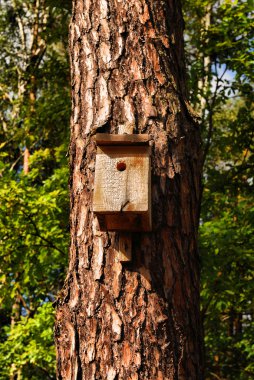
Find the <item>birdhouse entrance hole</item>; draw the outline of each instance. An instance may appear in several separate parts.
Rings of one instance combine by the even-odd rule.
[[[119,161],[117,164],[117,170],[120,171],[124,171],[126,168],[126,163],[122,161]]]

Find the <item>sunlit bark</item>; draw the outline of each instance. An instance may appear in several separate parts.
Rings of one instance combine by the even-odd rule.
[[[125,1],[103,0],[92,1],[76,0],[73,4],[73,15],[70,32],[73,112],[70,150],[71,230],[70,263],[64,288],[59,296],[55,332],[58,355],[58,379],[123,379],[171,379],[202,379],[202,335],[199,314],[199,263],[197,249],[198,214],[200,198],[200,139],[198,127],[194,122],[187,100],[183,48],[183,23],[180,5],[172,0],[164,1],[135,0]],[[95,155],[96,149],[94,137],[96,132],[118,133],[129,128],[136,133],[147,133],[151,136],[152,154],[152,196],[153,232],[133,234],[132,263],[122,265],[117,259],[116,233],[102,233],[92,209]]]

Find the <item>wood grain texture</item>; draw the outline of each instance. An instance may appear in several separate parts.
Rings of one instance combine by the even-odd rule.
[[[150,140],[149,135],[145,134],[119,134],[115,135],[103,133],[97,133],[96,136],[96,141],[97,145],[111,145],[109,146],[115,145],[119,146],[120,145],[125,145],[123,146],[129,145],[133,146],[134,145],[148,145]]]
[[[148,223],[144,230],[151,230],[151,218],[149,217],[151,213],[150,180],[151,176],[150,171],[150,148],[142,146],[118,146],[114,147],[110,146],[106,146],[97,148],[95,171],[95,178],[93,202],[93,209],[94,213],[107,215],[107,226],[108,230],[142,230],[143,224]],[[138,223],[133,223],[133,217],[138,217]],[[117,221],[119,216],[119,223]]]
[[[174,0],[93,0],[74,0],[70,34],[73,109],[72,114],[70,151],[71,229],[70,260],[66,281],[58,301],[55,330],[59,379],[114,380],[203,380],[202,363],[202,329],[199,313],[199,262],[197,241],[200,194],[201,153],[199,128],[195,123],[188,104],[185,77],[183,41],[183,22],[180,3]],[[123,265],[117,258],[119,234],[115,232],[101,231],[92,206],[94,185],[96,148],[95,133],[105,133],[116,134],[125,131],[136,134],[147,134],[151,137],[152,161],[151,195],[153,232],[133,232],[132,261]]]

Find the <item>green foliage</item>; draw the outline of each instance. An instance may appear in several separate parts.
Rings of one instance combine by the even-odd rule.
[[[253,320],[253,304],[252,297],[254,289],[253,278],[254,259],[252,254],[254,240],[253,236],[254,210],[252,204],[245,199],[238,201],[236,206],[229,193],[222,198],[220,193],[216,195],[220,200],[216,203],[216,207],[220,206],[221,211],[209,221],[205,222],[201,227],[201,252],[203,259],[203,287],[202,292],[204,317],[205,317],[206,344],[208,367],[212,371],[216,372],[216,366],[219,373],[224,378],[253,379],[254,372],[251,347],[252,347],[254,325]]]
[[[23,297],[27,298],[32,291],[31,297],[36,299],[36,303],[41,302],[51,292],[55,293],[56,282],[63,279],[63,266],[66,262],[66,256],[68,236],[65,224],[68,216],[67,183],[68,171],[66,167],[55,169],[52,175],[37,186],[34,181],[41,177],[41,173],[36,166],[27,176],[19,176],[18,182],[13,175],[3,175],[0,197],[1,201],[0,206],[0,250],[2,254],[1,270],[4,274],[0,295],[2,296],[2,302],[8,302],[15,297],[16,290],[21,289]],[[38,163],[43,171],[46,160]],[[38,150],[34,156],[38,158]]]
[[[220,63],[227,64],[228,68],[236,72],[237,74],[236,79],[240,79],[242,76],[252,81],[253,77],[254,67],[254,36],[253,1],[239,1],[227,1],[221,2],[220,6],[214,12],[213,17],[218,21],[211,24],[205,36],[206,42],[204,47],[207,55],[212,55],[214,59],[219,59]]]
[[[50,5],[46,6],[45,0],[41,0],[37,2],[25,1],[4,0],[0,12],[0,41],[2,48],[0,54],[0,118],[2,125],[0,132],[0,139],[9,155],[4,160],[14,164],[22,152],[24,147],[35,149],[39,146],[58,145],[60,140],[67,146],[65,139],[68,135],[68,122],[70,105],[67,42],[67,31],[69,12],[58,7],[60,2],[50,0]]]
[[[68,168],[64,166],[54,169],[50,176],[46,176],[46,168],[47,160],[52,161],[52,157],[46,149],[32,154],[31,169],[28,175],[16,174],[8,171],[8,166],[2,174],[2,181],[0,193],[0,246],[1,262],[0,289],[1,311],[5,318],[1,333],[0,378],[4,379],[13,372],[20,372],[23,379],[37,379],[44,378],[46,373],[48,378],[54,378],[55,368],[55,353],[52,334],[53,318],[51,302],[55,299],[56,294],[64,280],[65,268],[67,264],[68,234],[67,224],[68,218],[68,201],[67,188]],[[61,155],[63,149],[57,148],[56,154]],[[18,307],[18,318],[15,314],[15,303]],[[45,179],[41,182],[42,172],[38,168],[43,170]],[[15,323],[11,327],[11,318]],[[54,166],[57,161],[56,156]]]
[[[250,380],[254,378],[253,353],[254,329],[254,304],[253,300],[254,286],[254,267],[253,248],[254,224],[253,189],[254,179],[253,175],[254,161],[253,127],[254,123],[253,100],[254,29],[253,10],[253,1],[236,0],[213,1],[185,0],[186,40],[187,63],[189,70],[189,86],[193,106],[202,114],[201,123],[204,147],[204,156],[203,197],[200,226],[200,250],[202,265],[202,312],[204,323],[206,354],[206,379]]]
[[[55,379],[55,351],[53,341],[53,315],[52,302],[63,283],[67,261],[68,241],[68,216],[69,212],[68,189],[68,169],[66,155],[68,149],[70,104],[68,59],[67,52],[67,36],[70,1],[50,1],[40,0],[36,2],[13,0],[5,0],[1,3],[0,16],[0,41],[1,45],[0,60],[0,175],[1,179],[0,196],[0,324],[0,379],[9,379],[11,375],[20,379]],[[24,156],[29,152],[29,167],[24,171],[25,161]]]
[[[204,118],[203,125],[216,105],[218,107],[226,101],[229,95],[243,93],[244,95],[249,94],[253,94],[253,89],[250,83],[253,83],[254,63],[254,20],[253,1],[239,0],[232,1],[222,0],[224,1],[210,0],[203,1],[197,0],[184,0],[185,15],[186,23],[186,42],[187,62],[189,74],[189,86],[192,102],[198,109],[202,96],[206,101],[206,112],[202,113]],[[227,70],[233,71],[234,75],[232,79],[232,83],[226,78]]]
[[[210,372],[227,379],[252,379],[254,375],[253,356],[252,352],[254,327],[253,315],[254,309],[253,297],[254,287],[254,259],[253,255],[254,235],[253,178],[253,144],[250,129],[253,124],[253,114],[243,101],[236,102],[231,100],[223,109],[222,113],[217,114],[214,121],[218,129],[214,136],[207,160],[202,215],[202,222],[200,228],[200,247],[203,266],[203,287],[202,291],[204,323],[206,334],[205,338],[207,351],[207,366]]]
[[[6,326],[4,330],[6,336],[6,340],[4,343],[0,343],[0,363],[4,363],[0,370],[0,375],[2,379],[6,379],[15,374],[19,370],[24,380],[51,379],[55,379],[55,350],[52,344],[53,338],[53,331],[52,327],[54,322],[54,314],[52,305],[48,303],[44,303],[42,306],[38,307],[37,312],[31,318],[21,317],[20,321],[15,324],[14,327]]]

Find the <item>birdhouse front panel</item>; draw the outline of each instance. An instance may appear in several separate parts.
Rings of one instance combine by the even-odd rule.
[[[149,231],[151,228],[151,218],[150,171],[150,146],[128,146],[99,146],[97,150],[95,170],[95,181],[94,190],[93,211],[97,214],[100,224],[102,230]]]

